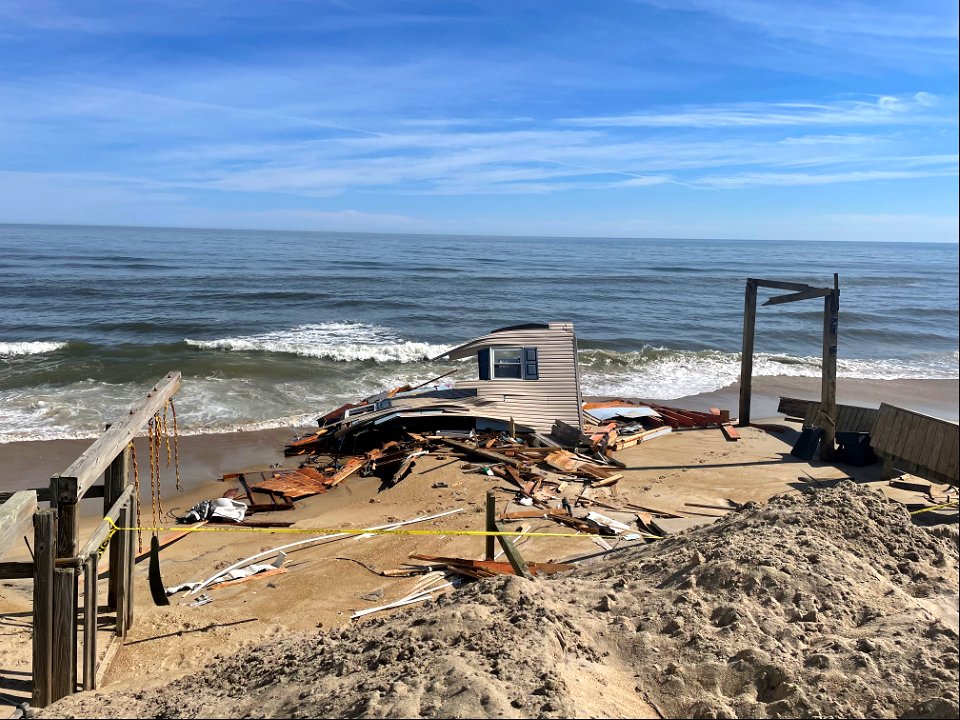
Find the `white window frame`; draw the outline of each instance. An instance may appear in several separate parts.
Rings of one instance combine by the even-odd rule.
[[[505,381],[524,380],[523,355],[523,347],[519,346],[503,346],[499,347],[490,347],[490,378],[492,381],[503,380]],[[500,352],[509,351],[515,351],[518,360],[516,365],[519,370],[519,377],[498,377],[496,374],[497,361],[496,360],[496,354],[499,350]],[[503,363],[512,367],[514,363]]]

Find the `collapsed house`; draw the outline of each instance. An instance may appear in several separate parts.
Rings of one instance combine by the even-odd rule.
[[[576,338],[572,322],[552,322],[545,324],[525,324],[498,329],[445,352],[433,360],[463,360],[476,357],[477,379],[448,382],[449,373],[417,387],[403,386],[373,395],[358,403],[348,403],[319,418],[320,431],[287,447],[290,454],[324,450],[347,454],[381,443],[385,436],[395,436],[398,430],[466,436],[485,431],[548,434],[558,421],[579,430],[583,427]]]

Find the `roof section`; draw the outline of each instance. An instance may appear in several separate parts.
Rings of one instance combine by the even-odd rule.
[[[539,334],[556,331],[562,331],[573,332],[573,324],[569,322],[552,322],[547,324],[539,323],[533,323],[501,328],[486,335],[475,338],[459,346],[453,348],[437,356],[433,360],[447,359],[456,360],[471,357],[479,348],[501,345],[513,346],[517,344],[518,336],[524,336],[529,335],[530,340],[535,339]],[[515,336],[508,340],[497,336],[502,334]],[[529,338],[523,337],[524,341]]]
[[[493,331],[489,334],[520,330],[535,330],[548,329],[550,324],[542,323],[527,323],[518,325],[505,327]]]

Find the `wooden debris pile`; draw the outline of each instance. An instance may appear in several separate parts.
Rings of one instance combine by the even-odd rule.
[[[676,408],[652,403],[633,403],[621,399],[584,403],[585,433],[589,438],[592,447],[600,452],[619,451],[656,438],[676,430],[719,428],[728,440],[735,441],[740,437],[733,425],[728,411],[712,408],[707,412]]]

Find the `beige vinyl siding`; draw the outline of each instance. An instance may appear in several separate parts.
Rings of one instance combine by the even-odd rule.
[[[479,398],[496,402],[496,414],[513,418],[517,421],[530,425],[540,432],[549,433],[556,419],[577,427],[583,427],[577,378],[575,339],[572,323],[551,323],[548,329],[507,331],[488,334],[456,349],[456,356],[462,357],[471,354],[475,357],[478,350],[488,348],[537,347],[539,380],[500,379],[462,381],[456,383],[456,389],[475,389]]]

